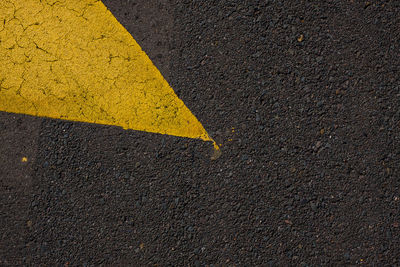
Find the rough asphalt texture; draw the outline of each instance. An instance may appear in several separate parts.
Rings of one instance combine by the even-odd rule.
[[[222,155],[217,161],[210,161],[211,144],[193,140],[132,131],[111,127],[28,117],[28,116],[0,113],[0,224],[0,265],[94,266],[111,264],[145,266],[290,266],[351,265],[400,266],[400,1],[256,1],[106,0],[106,4],[146,51],[178,94],[222,147]],[[28,163],[20,162],[23,156],[28,156]]]

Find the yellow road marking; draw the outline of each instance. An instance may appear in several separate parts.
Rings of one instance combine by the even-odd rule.
[[[158,70],[133,38],[99,0],[1,0],[0,8],[0,111],[25,114],[76,121],[120,126],[126,129],[130,129],[200,139],[213,142],[201,124],[177,96]]]

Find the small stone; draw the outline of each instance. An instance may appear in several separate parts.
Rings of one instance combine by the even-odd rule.
[[[322,143],[321,141],[317,141],[315,145],[315,146],[317,149],[321,147]]]
[[[222,154],[221,150],[220,149],[220,148],[215,145],[214,145],[213,149],[213,153],[211,157],[211,160],[217,160]]]
[[[34,200],[33,202],[32,200],[31,206],[34,207],[38,205],[38,202]]]
[[[311,204],[311,208],[314,212],[315,211],[317,210],[317,206],[316,203],[312,202]]]
[[[302,199],[300,202],[300,204],[304,205],[308,203],[308,200],[306,199]]]
[[[298,42],[302,42],[304,40],[304,36],[302,33],[297,39]]]

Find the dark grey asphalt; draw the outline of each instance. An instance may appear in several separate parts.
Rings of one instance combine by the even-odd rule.
[[[143,266],[336,266],[363,264],[377,266],[400,266],[400,1],[254,1],[108,0],[104,2],[146,51],[181,98],[222,147],[222,155],[217,161],[210,161],[211,145],[200,141],[132,131],[111,127],[28,117],[21,115],[0,113],[0,224],[0,265],[95,266],[102,265]],[[20,162],[23,155],[30,160],[26,163]]]

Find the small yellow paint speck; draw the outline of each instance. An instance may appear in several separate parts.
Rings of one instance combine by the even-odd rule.
[[[302,34],[297,38],[298,42],[302,42],[304,38],[304,35]]]
[[[228,139],[229,143],[230,142],[234,139]]]
[[[139,246],[140,249],[142,250],[144,248],[144,244],[142,242]]]
[[[23,162],[27,162],[28,160],[28,158],[27,157],[23,157],[21,161]]]

